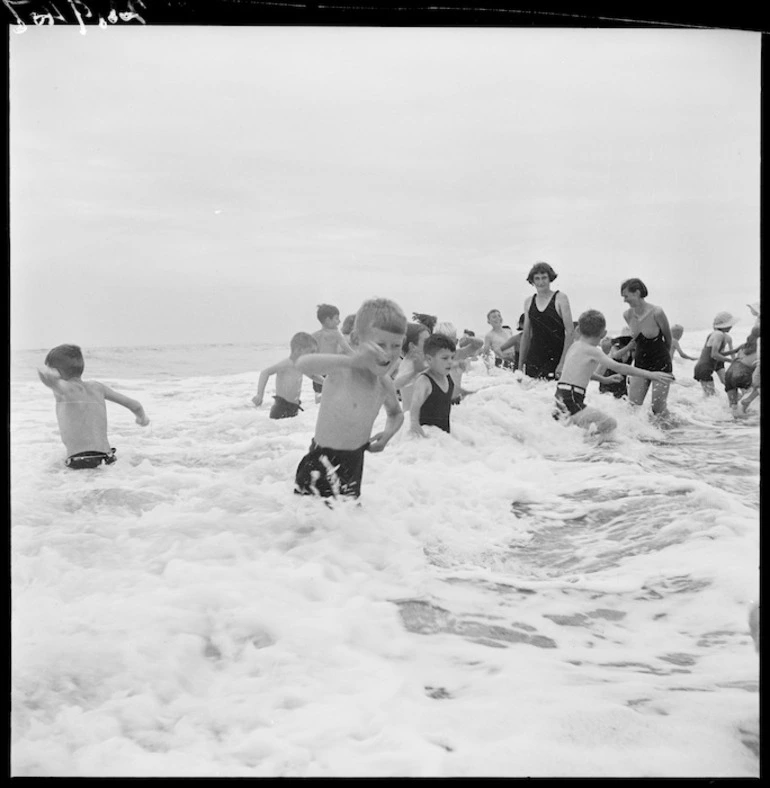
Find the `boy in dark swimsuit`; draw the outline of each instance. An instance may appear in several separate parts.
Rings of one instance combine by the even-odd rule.
[[[306,375],[326,375],[314,436],[308,453],[300,462],[296,472],[294,493],[302,495],[314,495],[326,498],[359,498],[365,451],[380,453],[403,424],[403,413],[399,404],[391,373],[398,364],[407,324],[403,311],[389,299],[373,299],[365,302],[357,312],[352,335],[352,354],[307,354],[297,360],[296,368]],[[370,432],[383,404],[387,415],[384,429],[374,435]]]
[[[262,405],[267,382],[272,375],[276,375],[274,403],[269,414],[271,419],[282,419],[296,416],[301,408],[300,396],[303,374],[296,367],[296,361],[305,354],[318,352],[318,345],[316,340],[311,334],[300,332],[293,336],[290,342],[290,356],[274,365],[262,371],[259,378],[257,394],[251,399],[256,408]],[[319,376],[309,376],[315,382],[321,383],[323,379]]]
[[[84,369],[84,361],[81,349],[74,345],[60,345],[50,351],[45,360],[46,370],[37,370],[41,381],[53,391],[56,403],[56,411],[61,437],[68,455],[64,465],[73,470],[96,468],[102,464],[108,465],[116,462],[115,449],[110,446],[107,434],[107,417],[105,401],[115,402],[130,410],[135,415],[137,425],[146,426],[150,423],[141,404],[137,401],[113,390],[104,384],[96,381],[82,381],[81,376]]]
[[[420,375],[415,383],[410,410],[410,432],[421,437],[427,437],[421,426],[434,426],[450,433],[450,415],[454,392],[454,384],[451,375],[455,356],[456,346],[453,340],[445,335],[436,333],[426,339],[423,349],[423,353],[428,366],[425,372]]]

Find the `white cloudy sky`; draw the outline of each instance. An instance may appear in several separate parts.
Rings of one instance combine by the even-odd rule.
[[[424,311],[480,332],[488,309],[498,307],[513,325],[531,288],[523,277],[540,258],[553,264],[576,314],[590,306],[605,311],[611,328],[621,326],[620,281],[639,275],[672,321],[700,329],[725,308],[752,322],[745,304],[759,298],[760,34],[738,31],[559,29],[123,27],[89,28],[85,36],[72,26],[10,32],[11,322],[13,347],[43,348],[68,341],[93,346],[286,340],[296,330],[316,330],[315,305],[334,302],[345,316],[371,295],[392,296],[407,312]]]

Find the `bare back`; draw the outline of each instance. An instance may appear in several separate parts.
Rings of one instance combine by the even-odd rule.
[[[56,414],[62,440],[69,456],[86,451],[98,451],[108,453],[111,449],[107,434],[107,415],[103,384],[93,381],[72,380],[63,382],[54,392],[56,403]]]
[[[598,347],[578,339],[568,348],[559,382],[576,386],[586,389],[592,376],[604,360],[611,361]]]
[[[322,447],[343,450],[351,450],[359,448],[369,441],[373,424],[385,400],[388,384],[392,387],[392,381],[389,377],[379,378],[368,370],[354,369],[340,369],[329,373],[325,379],[322,398],[320,404],[315,434],[315,442]]]
[[[342,334],[336,329],[323,328],[313,334],[313,336],[318,342],[318,354],[335,354],[349,352],[350,349]]]
[[[298,403],[300,399],[301,388],[303,375],[289,359],[288,363],[276,372],[275,381],[275,391],[276,395],[292,403]]]

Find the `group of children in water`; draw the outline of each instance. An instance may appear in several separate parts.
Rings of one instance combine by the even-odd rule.
[[[360,496],[365,452],[381,452],[404,423],[404,414],[409,412],[409,431],[424,438],[426,426],[449,432],[451,410],[467,393],[462,387],[462,376],[472,358],[482,357],[488,365],[521,371],[529,377],[556,380],[553,418],[596,431],[601,439],[617,427],[614,419],[584,402],[588,382],[598,380],[601,390],[628,398],[640,405],[651,383],[653,387],[653,412],[665,412],[665,396],[672,381],[672,354],[691,359],[680,348],[681,326],[670,327],[661,309],[643,302],[648,290],[639,279],[625,280],[620,291],[629,308],[625,314],[629,335],[608,339],[604,315],[591,308],[572,321],[567,296],[549,291],[556,272],[546,263],[536,263],[527,278],[537,291],[526,303],[515,333],[504,323],[499,309],[490,310],[486,318],[491,328],[482,341],[467,329],[459,340],[455,326],[415,312],[410,323],[399,306],[388,298],[369,299],[340,325],[340,310],[324,303],[316,314],[322,328],[313,334],[301,332],[291,337],[289,357],[261,371],[253,404],[262,406],[269,378],[275,376],[275,392],[269,418],[280,419],[298,415],[303,376],[311,378],[319,408],[313,439],[295,474],[295,493],[327,498]],[[68,454],[65,465],[76,470],[115,462],[115,449],[108,444],[105,401],[117,402],[133,412],[139,425],[150,423],[140,403],[95,381],[82,381],[83,355],[76,345],[62,345],[50,351],[38,376],[54,393],[60,433]],[[759,393],[759,304],[750,306],[758,321],[745,344],[733,351],[729,330],[736,321],[729,313],[718,314],[694,371],[706,394],[714,394],[713,373],[724,383],[732,409],[737,412],[740,389],[748,392],[741,406],[744,410]],[[372,436],[371,429],[383,405],[387,416],[383,429]]]

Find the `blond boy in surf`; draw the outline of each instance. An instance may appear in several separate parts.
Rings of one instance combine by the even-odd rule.
[[[398,305],[387,299],[372,299],[365,302],[357,312],[352,335],[352,354],[309,354],[297,359],[296,368],[307,375],[326,375],[315,431],[308,454],[301,460],[296,472],[295,493],[303,495],[315,495],[325,498],[359,498],[365,452],[380,452],[401,427],[404,416],[398,400],[391,373],[399,361],[407,324],[404,314]],[[384,404],[387,416],[384,430],[371,435],[372,425]]]

